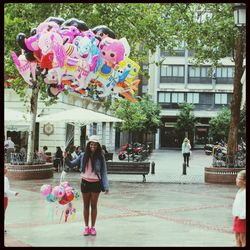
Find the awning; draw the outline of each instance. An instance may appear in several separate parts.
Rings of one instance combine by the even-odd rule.
[[[54,122],[59,121],[69,123],[76,123],[86,125],[95,122],[95,123],[104,122],[124,122],[121,119],[90,110],[84,109],[85,108],[76,107],[78,108],[74,108],[64,111],[51,114],[42,116],[43,117],[38,117],[36,121],[39,122]]]
[[[4,127],[6,131],[29,131],[30,122],[28,121],[30,120],[29,116],[30,115],[23,112],[12,109],[5,108],[4,111]]]
[[[23,112],[11,109],[5,108],[4,111],[4,123],[7,124],[15,125],[16,122],[22,122],[20,123],[25,124],[29,125],[30,124],[29,119],[30,119],[29,114],[27,114]]]

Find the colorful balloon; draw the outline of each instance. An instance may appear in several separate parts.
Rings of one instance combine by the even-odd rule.
[[[140,66],[129,58],[130,51],[130,47],[126,38],[116,39],[115,33],[111,29],[106,26],[102,25],[89,29],[85,22],[76,18],[65,20],[59,17],[50,17],[30,31],[30,37],[26,37],[25,33],[19,33],[16,39],[22,51],[21,55],[17,56],[15,52],[11,52],[12,58],[19,72],[25,81],[32,87],[36,87],[37,78],[41,73],[44,77],[44,81],[47,85],[47,92],[49,96],[55,97],[63,91],[76,92],[83,97],[90,97],[96,100],[112,94],[116,97],[121,96],[130,100],[134,101],[135,90],[137,90],[138,83],[137,79]]]
[[[40,191],[42,195],[47,197],[52,191],[52,186],[47,184],[45,184],[41,186]]]
[[[50,193],[46,198],[48,202],[55,202],[57,199],[53,193]]]
[[[60,198],[64,196],[65,192],[64,187],[62,186],[55,186],[52,190],[52,195],[53,193],[56,198]]]

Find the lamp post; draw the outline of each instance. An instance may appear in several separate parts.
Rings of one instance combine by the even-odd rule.
[[[235,24],[238,28],[236,37],[235,52],[235,73],[234,78],[233,93],[231,105],[231,115],[229,131],[228,138],[228,147],[227,149],[229,166],[233,166],[234,162],[234,156],[236,152],[237,148],[238,140],[238,128],[240,120],[240,110],[242,95],[242,87],[241,80],[243,73],[243,65],[244,51],[244,46],[245,40],[244,42],[245,16],[246,8],[244,3],[234,3],[233,6]]]

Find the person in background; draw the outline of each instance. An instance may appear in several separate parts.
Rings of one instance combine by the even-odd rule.
[[[75,151],[78,156],[80,155],[82,151],[80,146],[77,146]]]
[[[4,146],[6,150],[7,163],[10,163],[11,159],[11,153],[14,153],[15,149],[15,145],[10,136],[9,138],[8,136],[7,140],[4,141]]]
[[[188,168],[189,166],[189,160],[191,148],[190,142],[189,142],[188,138],[185,138],[182,144],[182,155],[183,153],[184,162],[187,166]]]
[[[8,200],[9,202],[8,196],[10,195],[17,196],[19,193],[10,189],[10,184],[7,176],[6,175],[8,171],[7,167],[8,166],[4,165],[4,225],[5,223],[5,213],[8,206]],[[5,233],[7,233],[7,230],[4,230]]]
[[[75,160],[78,156],[78,154],[76,152],[76,146],[72,146],[70,151],[71,153],[72,160]],[[79,173],[80,165],[78,165],[74,167],[73,168],[74,171],[78,171]]]
[[[87,144],[85,152],[81,153],[76,160],[71,161],[67,158],[65,158],[65,162],[68,166],[72,167],[78,165],[80,166],[81,178],[81,189],[84,209],[83,210],[84,223],[85,225],[83,233],[84,236],[90,235],[95,236],[96,232],[95,226],[97,215],[97,206],[99,195],[101,191],[103,186],[106,195],[109,191],[109,186],[107,174],[107,168],[105,159],[97,136],[94,135],[89,138],[89,142]],[[91,228],[89,222],[90,208],[91,206]]]
[[[102,149],[104,154],[108,153],[108,152],[105,145],[102,145]]]
[[[20,150],[20,155],[21,159],[23,162],[26,161],[26,157],[27,155],[26,150],[26,146],[22,146]]]
[[[57,146],[56,149],[55,157],[53,161],[53,164],[56,171],[57,171],[60,165],[62,166],[63,162],[63,150],[62,152],[61,147]]]
[[[47,146],[43,146],[43,149],[41,151],[37,152],[36,153],[37,156],[42,160],[46,162],[48,162],[50,158],[49,155],[46,154],[46,152],[48,149],[48,147]]]
[[[239,247],[245,247],[246,245],[246,170],[242,170],[237,174],[236,181],[236,185],[239,189],[237,193],[236,194],[235,199],[233,203],[232,212],[234,218],[233,229],[236,239],[236,246]]]

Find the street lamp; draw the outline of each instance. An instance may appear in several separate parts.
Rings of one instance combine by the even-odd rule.
[[[246,5],[243,3],[233,3],[234,19],[235,25],[239,27],[245,26],[246,22]]]
[[[246,22],[246,7],[244,3],[234,3],[232,5],[234,13],[234,18],[235,24],[239,29],[236,36],[235,51],[235,69],[234,82],[232,99],[231,106],[231,115],[229,131],[228,138],[228,146],[227,150],[228,156],[228,162],[230,166],[234,166],[234,156],[236,152],[237,148],[238,140],[238,129],[240,121],[240,109],[242,97],[242,88],[241,79],[243,74],[244,68],[243,70],[244,48],[245,42],[244,29]]]

